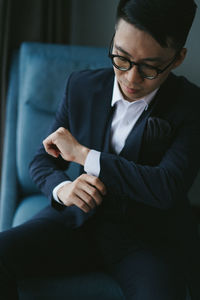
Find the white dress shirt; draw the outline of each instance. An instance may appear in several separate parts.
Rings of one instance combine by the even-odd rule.
[[[124,146],[127,138],[129,134],[144,110],[147,110],[150,103],[153,99],[158,90],[158,88],[148,95],[141,99],[131,102],[125,100],[120,90],[116,77],[115,76],[113,91],[111,106],[116,108],[115,109],[111,125],[111,136],[110,134],[112,148],[116,154],[120,153]],[[101,152],[94,150],[90,150],[87,156],[84,167],[84,171],[88,174],[98,177],[100,172],[100,158]],[[71,181],[65,181],[60,184],[54,188],[53,192],[53,196],[56,201],[60,202],[57,196],[57,192],[59,188],[65,184]]]
[[[120,90],[116,77],[115,76],[114,84],[112,100],[111,105],[113,108],[115,105],[115,110],[111,126],[111,136],[110,134],[112,148],[116,154],[120,153],[124,146],[127,138],[129,134],[144,110],[147,110],[150,103],[154,97],[158,90],[158,89],[154,90],[153,92],[141,99],[136,101],[132,102],[125,100]],[[100,172],[100,152],[92,150],[88,154],[85,163],[84,168],[85,172],[91,175],[98,177]]]

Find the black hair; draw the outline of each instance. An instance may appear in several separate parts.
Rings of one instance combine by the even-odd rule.
[[[120,0],[117,10],[117,25],[120,19],[122,19],[133,25],[137,28],[144,31],[149,33],[162,47],[171,47],[175,49],[180,49],[184,46],[194,18],[196,12],[197,6],[193,0]]]

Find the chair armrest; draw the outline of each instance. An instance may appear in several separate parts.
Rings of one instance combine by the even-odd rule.
[[[8,229],[12,226],[13,217],[14,215],[18,200],[18,184],[17,180],[16,157],[16,129],[17,119],[18,85],[18,53],[15,53],[12,61],[10,74],[8,91],[7,98],[6,123],[6,128],[4,140],[3,157],[2,173],[1,182],[1,190],[0,199],[1,203],[0,216],[0,231]]]

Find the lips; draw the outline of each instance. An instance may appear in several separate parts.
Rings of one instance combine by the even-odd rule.
[[[125,90],[129,93],[134,94],[140,91],[138,90],[140,89],[136,89],[130,88],[126,86],[124,86]]]

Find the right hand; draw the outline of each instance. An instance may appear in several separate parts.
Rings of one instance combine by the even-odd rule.
[[[59,189],[57,193],[58,197],[63,203],[66,206],[70,206],[75,205],[85,212],[86,213],[98,206],[102,203],[103,197],[106,193],[106,188],[104,184],[99,180],[99,178],[91,175],[85,174],[81,174],[77,179],[70,183],[67,183]]]

